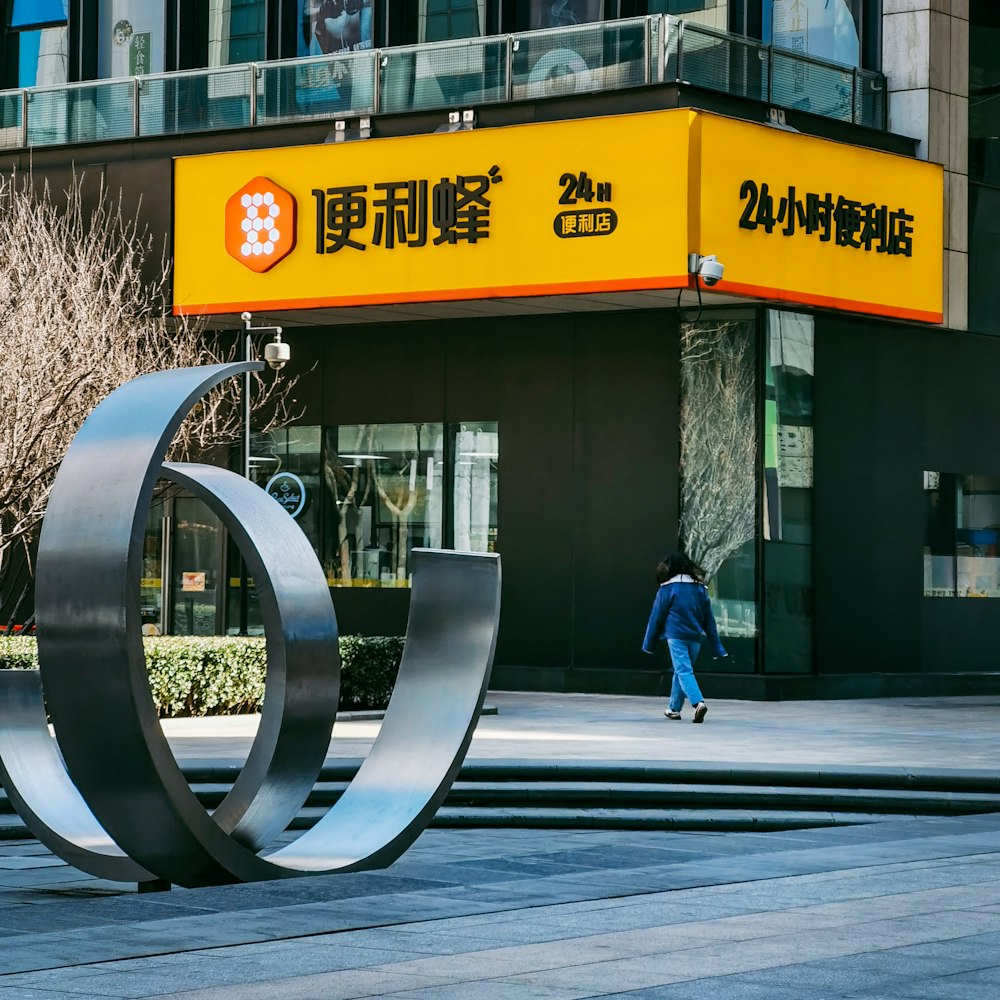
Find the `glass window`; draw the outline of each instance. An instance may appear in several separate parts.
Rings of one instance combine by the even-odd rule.
[[[211,67],[259,61],[265,59],[265,31],[266,15],[265,0],[210,0],[208,14],[208,65]]]
[[[755,639],[757,632],[756,579],[756,466],[757,458],[756,401],[756,321],[722,319],[681,325],[681,473],[680,544],[705,572],[719,629],[731,656],[724,669],[750,671],[755,668]]]
[[[441,543],[444,448],[444,433],[442,424],[356,424],[328,429],[325,479],[333,504],[336,540],[325,563],[335,586],[408,586],[412,572],[409,555],[414,546],[438,547]]]
[[[16,85],[20,87],[63,85],[68,79],[68,0],[14,0],[10,7],[9,31],[17,37],[15,42],[17,56]]]
[[[420,0],[420,12],[419,41],[428,42],[481,36],[484,32],[483,28],[486,14],[486,0]]]
[[[496,549],[498,525],[497,506],[499,443],[497,422],[462,423],[452,427],[453,443],[451,452],[454,457],[452,482],[453,532],[450,547],[461,551],[492,552]]]
[[[809,672],[812,668],[812,547],[814,324],[812,316],[769,310],[766,323],[763,434],[762,507],[763,533],[765,642],[763,661],[766,670],[778,672]]]
[[[250,466],[251,479],[278,501],[299,524],[316,551],[320,551],[322,514],[322,493],[320,487],[322,472],[322,433],[320,427],[294,426],[263,434],[253,434],[251,441]],[[238,633],[241,625],[242,576],[242,559],[235,542],[229,538],[227,554],[228,575],[227,630],[230,634]],[[253,579],[246,581],[246,629],[249,634],[263,634],[263,620]]]
[[[863,0],[771,0],[770,6],[765,0],[764,11],[765,40],[781,48],[826,60],[854,66],[861,66],[861,47],[860,28],[862,24]]]
[[[604,0],[530,0],[528,24],[528,29],[538,29],[570,26],[604,20]]]
[[[373,47],[373,0],[301,0],[297,54],[301,56],[327,54],[368,49]]]
[[[178,496],[174,501],[174,524],[172,560],[173,610],[172,635],[216,635],[220,624],[219,606],[223,532],[220,520],[198,499]]]
[[[317,551],[331,586],[409,587],[412,573],[410,554],[413,547],[453,548],[466,551],[494,551],[497,545],[499,436],[497,422],[466,422],[453,424],[431,423],[362,424],[331,427],[294,427],[253,439],[252,477],[294,515]],[[239,605],[239,554],[230,547],[229,630],[236,628]],[[250,587],[249,630],[260,630],[260,618]]]
[[[14,0],[11,6],[10,27],[18,28],[64,22],[68,21],[68,0]]]
[[[66,27],[54,27],[37,30],[19,32],[17,38],[17,87],[40,87],[56,85],[68,82],[68,38]]]
[[[165,67],[165,36],[166,28],[164,0],[100,0],[99,11],[98,71],[100,79],[164,72]]]
[[[638,13],[662,14],[682,16],[685,20],[717,28],[724,31],[729,29],[731,12],[725,0],[721,3],[716,0],[649,0],[645,10],[639,10]]]
[[[924,552],[924,595],[935,597],[1000,597],[1000,477],[976,474],[968,475],[950,473],[924,472],[926,522]]]
[[[154,501],[149,510],[143,546],[143,559],[140,598],[140,612],[143,634],[158,635],[163,631],[165,625],[162,612],[162,565],[165,501],[161,498]]]

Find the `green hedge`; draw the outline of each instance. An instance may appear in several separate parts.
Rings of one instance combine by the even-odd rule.
[[[176,717],[259,712],[262,703],[266,670],[265,644],[263,638],[215,637],[150,637],[143,640],[154,702],[161,717]],[[342,664],[340,710],[384,708],[392,691],[403,648],[403,637],[376,637],[344,636],[339,639]],[[24,669],[38,666],[34,637],[0,637],[0,669]]]

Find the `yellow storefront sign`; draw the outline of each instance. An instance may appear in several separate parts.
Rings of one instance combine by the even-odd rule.
[[[725,277],[712,291],[940,323],[942,306],[943,170],[935,165],[699,112],[677,110],[430,135],[178,158],[174,168],[174,313],[182,314],[230,313],[250,309],[287,309],[690,287],[688,253],[716,254],[725,265]]]
[[[175,160],[174,312],[191,314],[237,312],[247,308],[297,308],[677,287],[687,284],[687,142],[691,113],[664,113],[183,158]]]
[[[943,171],[938,165],[707,114],[699,114],[692,128],[692,160],[699,164],[698,183],[692,186],[692,247],[716,254],[726,263],[725,280],[717,288],[742,295],[932,322],[942,320],[943,226]]]

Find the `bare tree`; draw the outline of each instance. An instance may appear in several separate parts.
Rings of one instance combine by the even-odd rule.
[[[101,189],[93,210],[84,208],[83,179],[78,176],[61,198],[47,188],[33,192],[29,177],[0,176],[0,208],[4,248],[0,261],[0,350],[4,361],[0,380],[0,593],[13,550],[20,545],[27,554],[38,531],[58,465],[77,429],[96,404],[125,381],[154,370],[216,363],[234,358],[238,347],[224,350],[197,323],[169,317],[167,306],[167,270],[165,263],[152,283],[142,273],[154,240],[122,212],[120,201]],[[208,395],[184,423],[170,455],[177,461],[238,439],[240,428],[237,380],[231,380]],[[288,421],[294,379],[266,382],[258,378],[253,396],[258,428],[265,431]]]
[[[712,322],[681,325],[681,496],[680,545],[711,579],[728,556],[754,537],[757,438],[755,415],[755,348],[752,328],[738,322]]]

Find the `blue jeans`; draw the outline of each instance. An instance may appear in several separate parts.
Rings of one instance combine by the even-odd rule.
[[[695,706],[704,700],[693,671],[693,664],[697,657],[701,642],[676,639],[667,639],[668,646],[673,667],[673,677],[669,705],[671,711],[679,712],[683,706],[686,698]]]

